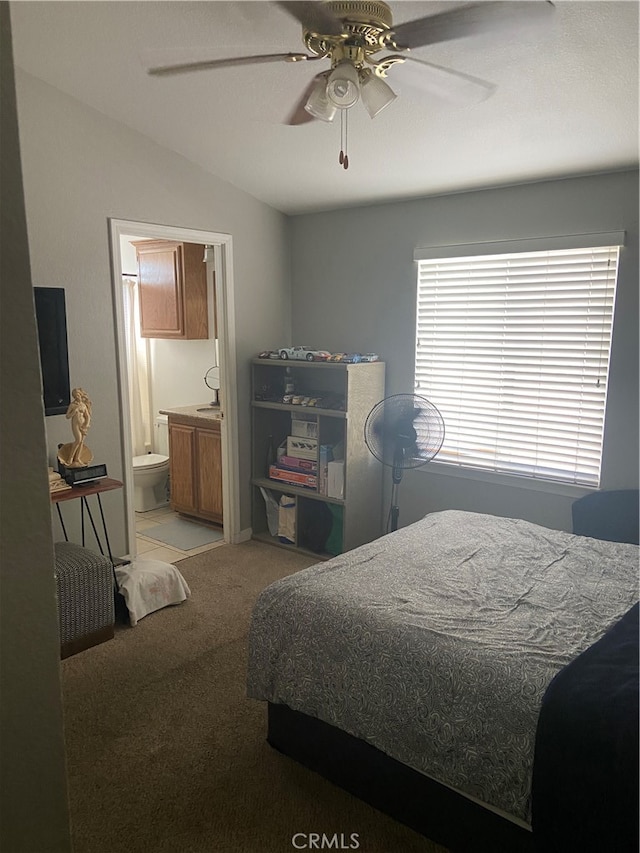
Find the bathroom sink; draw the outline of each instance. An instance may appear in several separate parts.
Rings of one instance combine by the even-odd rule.
[[[208,407],[197,408],[196,411],[199,412],[207,412],[215,414],[219,414],[219,407],[207,406]]]

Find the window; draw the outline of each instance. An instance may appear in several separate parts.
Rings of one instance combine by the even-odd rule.
[[[448,257],[420,257],[439,250],[418,250],[417,325],[415,359],[416,392],[430,400],[440,410],[445,422],[445,441],[435,461],[457,466],[593,487],[599,486],[611,332],[619,251],[619,245],[499,254],[478,254],[478,245],[469,248],[476,253],[460,257],[460,247],[451,247]]]

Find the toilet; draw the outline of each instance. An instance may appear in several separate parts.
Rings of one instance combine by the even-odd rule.
[[[154,424],[154,452],[133,457],[134,501],[134,508],[136,512],[145,512],[165,506],[169,503],[169,464],[168,417],[164,415],[158,415]]]

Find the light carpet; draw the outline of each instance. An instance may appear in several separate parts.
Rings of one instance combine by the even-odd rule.
[[[143,536],[163,543],[183,551],[188,551],[223,539],[223,531],[179,518],[144,529],[140,531]]]
[[[296,832],[359,833],[360,853],[441,853],[447,852],[271,748],[266,742],[266,707],[245,695],[247,636],[252,607],[260,590],[275,580],[312,564],[313,559],[253,540],[240,545],[224,545],[180,562],[180,570],[193,592],[190,600],[147,616],[134,628],[117,625],[115,638],[61,662],[74,853],[293,853],[292,837]]]

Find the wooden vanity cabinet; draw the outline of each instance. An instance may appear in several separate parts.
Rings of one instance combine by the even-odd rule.
[[[196,470],[196,490],[198,498],[197,511],[201,517],[222,523],[223,518],[222,503],[221,435],[219,423],[216,429],[204,429],[196,428],[195,436]]]
[[[177,512],[219,523],[223,523],[221,443],[220,421],[179,415],[168,415],[169,430],[170,480],[171,508]]]
[[[207,339],[209,334],[206,265],[203,261],[203,246],[167,240],[145,240],[132,242],[137,251],[141,336],[148,338],[179,339]]]
[[[197,514],[198,499],[196,489],[196,448],[195,427],[172,422],[170,418],[169,423],[170,466],[170,503],[173,510],[190,514]]]

